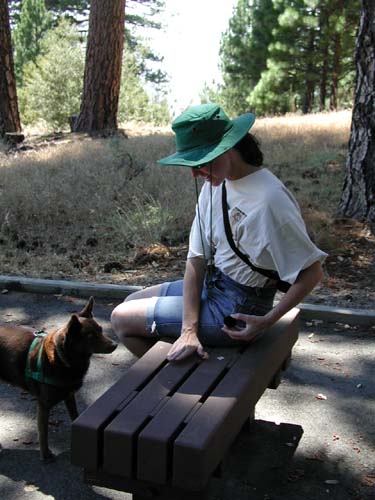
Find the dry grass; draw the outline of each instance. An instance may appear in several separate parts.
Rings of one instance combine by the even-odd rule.
[[[173,151],[173,138],[167,129],[126,125],[125,130],[129,138],[95,139],[72,135],[33,150],[7,155],[0,147],[0,233],[1,273],[46,277],[70,277],[80,275],[82,279],[98,276],[109,262],[131,262],[140,246],[163,242],[173,246],[186,241],[195,203],[194,185],[187,168],[157,167],[154,160]],[[259,119],[253,129],[261,142],[267,166],[282,179],[295,194],[301,205],[312,237],[324,248],[333,251],[337,245],[328,228],[333,220],[341,192],[350,122],[350,112]]]

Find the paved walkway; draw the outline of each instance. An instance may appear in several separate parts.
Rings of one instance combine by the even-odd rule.
[[[212,499],[261,500],[284,500],[333,498],[337,500],[362,499],[375,499],[375,431],[373,423],[375,408],[375,377],[374,352],[375,328],[370,326],[355,327],[342,323],[324,323],[313,317],[308,322],[302,320],[300,338],[294,350],[293,361],[277,391],[268,390],[257,405],[256,422],[249,432],[243,431],[233,445],[224,468],[224,478],[213,481]],[[6,500],[41,499],[73,500],[131,499],[129,494],[83,485],[81,469],[69,465],[70,432],[69,422],[63,405],[56,406],[51,416],[50,447],[58,456],[56,463],[46,466],[39,465],[36,425],[36,404],[31,396],[2,383],[0,387],[0,440],[2,447],[0,454],[0,498]],[[52,329],[64,323],[72,312],[80,309],[86,299],[57,295],[45,295],[10,291],[0,295],[0,320],[27,324],[39,328]],[[117,379],[136,359],[121,345],[113,354],[94,356],[86,381],[77,398],[81,410],[91,403]],[[111,310],[120,300],[99,299],[94,309],[96,316],[110,335],[109,315]]]

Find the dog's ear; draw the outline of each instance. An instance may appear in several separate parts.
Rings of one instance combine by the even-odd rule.
[[[92,312],[93,307],[94,303],[94,298],[91,296],[85,306],[79,314],[80,317],[91,318],[93,317]]]
[[[69,322],[67,326],[67,334],[73,334],[81,332],[82,326],[76,314],[73,314],[71,317]]]

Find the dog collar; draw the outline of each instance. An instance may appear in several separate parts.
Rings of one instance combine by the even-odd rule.
[[[40,382],[59,387],[64,387],[72,385],[72,381],[66,381],[58,380],[57,378],[45,376],[43,372],[42,356],[44,343],[47,333],[42,330],[34,332],[35,337],[29,348],[26,366],[25,370],[25,374],[26,378],[30,378]],[[36,347],[39,342],[39,346],[36,370],[32,370],[30,360],[31,354]]]

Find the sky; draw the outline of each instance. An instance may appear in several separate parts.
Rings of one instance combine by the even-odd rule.
[[[169,98],[169,103],[175,113],[179,113],[190,105],[199,104],[199,95],[206,81],[210,85],[214,79],[218,83],[221,79],[220,72],[218,67],[220,42],[222,34],[228,27],[229,20],[237,0],[165,0],[165,10],[161,18],[165,29],[156,30],[150,41],[152,49],[165,59],[160,68],[169,74],[170,80],[169,86],[171,94]]]

